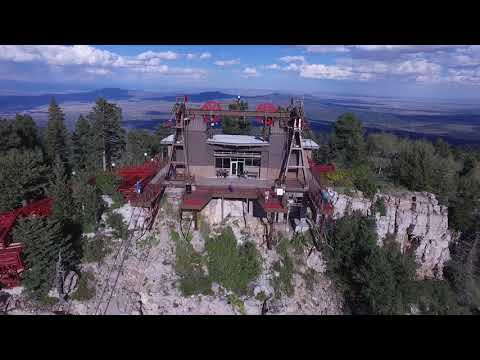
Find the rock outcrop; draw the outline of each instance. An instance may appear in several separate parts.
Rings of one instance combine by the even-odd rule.
[[[386,237],[390,236],[400,243],[402,251],[413,251],[420,265],[417,274],[419,278],[442,278],[443,267],[445,262],[450,258],[449,245],[456,237],[455,233],[448,228],[448,208],[439,204],[434,194],[423,192],[407,192],[392,194],[377,194],[373,200],[364,198],[361,193],[357,192],[351,196],[340,194],[330,190],[334,203],[334,218],[339,218],[348,213],[357,210],[366,215],[375,211],[376,222],[379,245],[382,245]],[[375,210],[373,205],[379,197],[383,200],[385,211],[381,213]]]

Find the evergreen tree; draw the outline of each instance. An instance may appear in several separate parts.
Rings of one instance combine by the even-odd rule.
[[[352,214],[345,216],[337,221],[329,236],[329,246],[325,246],[325,250],[329,272],[337,281],[344,294],[351,311],[355,314],[406,314],[415,300],[415,290],[414,285],[416,266],[415,260],[412,256],[401,254],[398,244],[393,242],[387,242],[382,248],[377,245],[377,237],[374,218],[364,216],[357,211]]]
[[[47,161],[52,165],[58,155],[63,164],[67,165],[70,158],[69,135],[66,127],[64,123],[65,120],[63,111],[53,97],[48,110],[48,121],[46,130],[44,135],[45,137],[45,152]]]
[[[392,171],[392,161],[398,153],[400,144],[399,138],[394,135],[386,133],[381,133],[377,134],[372,134],[367,137],[367,149],[370,161],[374,164],[376,174],[380,178],[387,180],[392,176],[391,169]]]
[[[63,247],[64,243],[61,224],[58,220],[48,219],[34,216],[20,219],[12,232],[13,240],[23,243],[23,254],[27,269],[23,274],[23,283],[28,293],[36,300],[41,300],[45,298],[54,285],[56,265],[59,253]],[[68,262],[68,257],[66,256],[64,261]]]
[[[222,120],[222,125],[223,133],[227,134],[238,135],[247,135],[251,133],[251,124],[248,119],[234,118],[225,116]],[[248,103],[242,100],[242,101],[229,104],[229,110],[248,110]]]
[[[53,204],[52,215],[57,219],[64,223],[73,221],[75,212],[72,194],[72,192],[65,168],[59,157],[57,157],[53,169],[53,175],[50,181],[49,195],[53,200]]]
[[[75,130],[72,136],[72,162],[73,168],[77,170],[84,169],[89,167],[89,161],[94,148],[92,145],[92,131],[89,123],[81,114],[75,124]]]
[[[28,115],[23,115],[17,114],[14,120],[0,119],[0,151],[7,151],[11,149],[28,150],[34,150],[40,146],[37,126],[33,119]]]
[[[27,200],[32,200],[43,196],[46,184],[48,180],[47,175],[48,168],[44,165],[42,154],[38,151],[23,151],[15,149],[0,154],[0,190],[0,212],[7,211],[22,205],[22,201]]]
[[[97,187],[88,182],[89,177],[87,173],[82,171],[75,175],[72,179],[73,198],[75,203],[74,207],[77,213],[76,217],[78,218],[84,232],[92,232],[97,224],[98,219],[103,207],[103,202],[101,198],[101,193]]]
[[[469,307],[476,313],[480,313],[480,228],[479,224],[480,216],[477,215],[475,224],[461,235],[460,241],[453,246],[451,260],[446,263],[444,271],[446,277],[450,282],[458,297],[459,303]]]
[[[434,191],[435,163],[436,160],[434,152],[434,148],[431,143],[424,141],[406,141],[401,147],[398,155],[394,161],[394,167],[393,171],[394,177],[397,183],[406,187],[411,190],[418,191]]]
[[[363,125],[360,120],[357,119],[353,113],[347,113],[340,116],[335,123],[333,132],[331,138],[331,143],[332,151],[336,158],[336,160],[348,167],[361,163],[365,157],[366,143],[365,145]]]
[[[145,130],[130,130],[127,136],[126,153],[126,157],[125,161],[127,165],[133,165],[140,164],[146,161],[148,161],[161,151],[161,147],[160,143],[161,139],[159,139],[154,135]],[[144,156],[146,152],[147,156]]]
[[[125,148],[125,132],[122,126],[122,113],[120,108],[115,104],[108,103],[104,98],[99,98],[88,116],[93,133],[92,141],[95,147],[94,152],[94,162],[96,168],[111,169],[111,163],[120,159]]]

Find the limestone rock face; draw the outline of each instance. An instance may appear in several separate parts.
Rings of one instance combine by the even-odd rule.
[[[375,215],[379,245],[382,245],[388,233],[400,244],[402,251],[413,251],[420,265],[417,274],[419,278],[442,278],[443,266],[446,261],[450,259],[449,244],[457,239],[455,233],[448,228],[448,210],[446,206],[439,205],[435,195],[425,192],[407,192],[395,194],[377,194],[373,200],[365,198],[358,192],[352,196],[337,193],[330,189],[334,204],[334,218],[339,218],[357,209],[366,215],[372,214],[372,204],[379,198],[383,198],[385,206],[385,213],[381,214],[377,211]]]

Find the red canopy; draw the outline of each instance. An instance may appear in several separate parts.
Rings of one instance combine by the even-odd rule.
[[[222,110],[220,103],[217,101],[215,101],[211,100],[213,101],[208,101],[200,108],[203,110],[211,110],[213,111]],[[203,117],[205,123],[213,122],[216,123],[220,122],[221,120],[220,116],[214,115],[211,116],[205,115]]]
[[[275,105],[271,103],[262,103],[258,105],[257,104],[256,111],[259,112],[263,112],[267,113],[273,112],[277,112],[278,108]],[[269,126],[273,125],[273,119],[269,117],[265,118],[266,117],[257,117],[258,121],[265,124],[265,125]]]

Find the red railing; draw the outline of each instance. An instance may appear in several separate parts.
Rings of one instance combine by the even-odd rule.
[[[134,203],[143,205],[154,199],[161,191],[163,184],[150,184],[150,182],[157,174],[163,168],[168,165],[168,162],[163,160],[154,160],[135,167],[125,167],[118,170],[118,175],[122,178],[122,182],[116,190],[123,194],[126,199]],[[138,180],[140,183],[142,193],[138,194],[135,191],[135,186]]]
[[[22,217],[26,217],[34,214],[41,216],[50,216],[51,214],[53,201],[49,197],[30,204],[24,207],[18,208],[6,213],[0,214],[0,244],[4,246],[8,245],[7,239],[10,232],[14,226],[17,218]]]
[[[20,285],[20,279],[19,275],[24,269],[24,265],[21,258],[21,254],[22,248],[21,244],[10,244],[11,240],[10,234],[18,218],[22,217],[26,217],[34,214],[40,216],[50,216],[51,214],[53,201],[49,197],[30,204],[24,207],[18,208],[6,213],[0,214],[0,282],[9,288]]]

